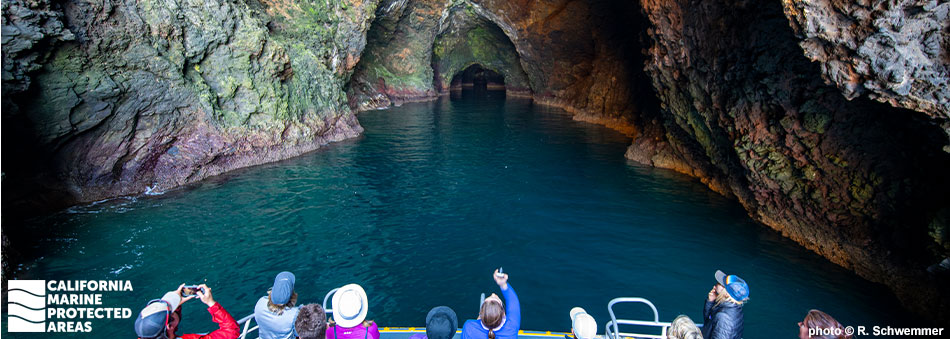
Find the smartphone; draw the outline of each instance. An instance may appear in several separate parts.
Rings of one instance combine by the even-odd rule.
[[[195,285],[187,285],[182,288],[181,296],[184,297],[192,296],[197,294],[197,292],[201,289],[199,286]]]

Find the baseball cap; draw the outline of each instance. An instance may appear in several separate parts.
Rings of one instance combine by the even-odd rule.
[[[152,338],[156,337],[163,332],[170,312],[174,312],[179,306],[181,302],[181,296],[175,291],[169,291],[160,299],[152,300],[140,313],[136,318],[134,326],[137,335],[141,338]]]
[[[748,299],[750,293],[749,288],[745,281],[736,275],[727,275],[720,270],[716,270],[715,277],[718,283],[724,286],[727,292],[734,300],[742,302]]]
[[[293,293],[295,280],[294,274],[290,272],[285,271],[278,274],[275,279],[271,292],[270,298],[272,303],[279,305],[286,304],[290,299]]]

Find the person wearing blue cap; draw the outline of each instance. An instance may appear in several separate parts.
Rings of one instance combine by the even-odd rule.
[[[297,295],[294,291],[295,276],[290,272],[285,271],[278,274],[270,291],[256,303],[254,312],[255,320],[259,327],[258,331],[260,339],[291,339],[297,336],[294,326],[299,310],[296,306]]]
[[[715,275],[717,283],[708,294],[704,309],[704,324],[702,330],[704,339],[741,339],[744,328],[742,307],[749,297],[749,288],[744,280],[734,275],[727,275],[718,269]]]

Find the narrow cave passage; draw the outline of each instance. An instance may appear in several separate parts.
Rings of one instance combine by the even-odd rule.
[[[527,94],[531,93],[528,77],[522,68],[520,56],[511,40],[498,25],[470,10],[462,9],[451,11],[447,23],[434,40],[432,53],[433,87],[441,93],[471,88],[478,90],[503,90]]]
[[[506,90],[504,75],[493,70],[484,68],[478,64],[474,64],[457,73],[452,78],[450,88],[451,91],[458,91],[468,89],[477,91],[494,90]]]

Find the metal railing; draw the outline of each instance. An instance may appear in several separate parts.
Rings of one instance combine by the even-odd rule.
[[[238,339],[245,339],[248,334],[257,330],[258,330],[259,326],[257,325],[250,327],[252,320],[255,320],[253,312],[252,314],[248,315],[237,321],[238,325],[241,326],[243,325],[243,329]]]
[[[332,297],[332,295],[340,288],[335,288],[331,290],[326,294],[322,304],[325,314],[329,315],[329,314],[333,313],[333,310],[328,308],[327,305],[328,300]]]
[[[608,311],[610,316],[610,320],[605,326],[605,332],[604,339],[621,339],[625,337],[640,338],[667,339],[667,332],[671,324],[670,322],[660,322],[657,308],[647,299],[639,297],[619,297],[611,300],[608,304]],[[619,303],[640,303],[649,306],[653,314],[653,320],[647,320],[617,319],[613,306]],[[240,319],[237,322],[243,329],[239,339],[246,339],[247,335],[259,329],[258,325],[251,326],[254,319],[253,313]],[[651,334],[624,332],[619,332],[619,325],[643,326],[648,327],[658,327],[660,330],[660,334]],[[326,314],[330,314],[334,311],[326,306],[333,294],[340,288],[336,288],[329,291],[326,295],[323,301],[323,308]],[[485,297],[483,293],[481,297],[481,303]],[[697,324],[698,327],[702,327],[702,324]]]
[[[671,324],[670,322],[660,322],[657,309],[648,299],[637,297],[619,297],[611,300],[608,304],[608,311],[610,316],[610,320],[605,327],[605,339],[620,339],[624,337],[666,339],[668,330]],[[643,320],[617,319],[613,309],[614,305],[620,303],[640,303],[649,306],[653,314],[653,320]],[[628,325],[660,328],[660,334],[648,334],[640,333],[620,332],[619,325]],[[700,323],[696,326],[702,326]]]

